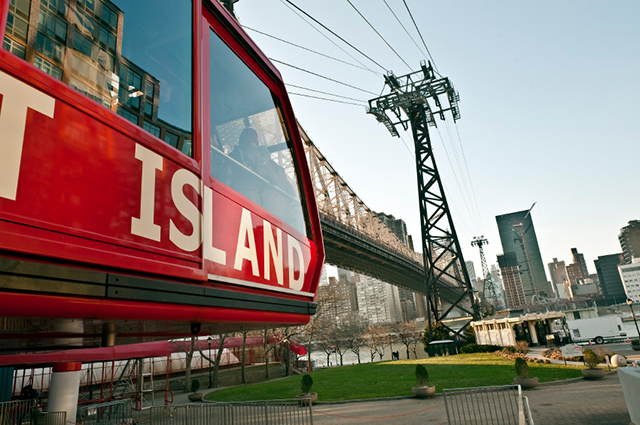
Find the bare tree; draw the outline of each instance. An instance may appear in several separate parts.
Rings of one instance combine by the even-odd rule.
[[[214,363],[213,380],[212,379],[214,389],[218,387],[218,373],[224,349],[224,342],[228,334],[219,334],[219,343],[216,354]]]
[[[196,337],[192,336],[190,339],[190,347],[188,351],[186,351],[185,379],[185,383],[184,392],[187,393],[191,392],[191,363],[193,356],[194,352],[194,348]]]
[[[422,334],[420,325],[415,321],[409,322],[403,322],[397,325],[396,328],[399,340],[405,345],[407,357],[408,360],[410,357],[410,350],[413,345],[414,358],[415,356],[417,359],[417,356],[415,348],[418,342],[422,341]]]
[[[382,357],[381,347],[384,348],[384,343],[382,339],[381,328],[379,325],[369,325],[363,333],[364,345],[368,348],[371,362],[373,362],[376,354],[378,354]]]

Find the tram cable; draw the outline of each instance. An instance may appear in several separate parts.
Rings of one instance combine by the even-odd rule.
[[[456,122],[454,122],[454,127],[455,127],[459,142],[467,175],[468,175],[471,188],[471,191],[473,198],[475,206],[480,222],[480,228],[484,235],[484,227],[478,204],[476,195],[475,190],[473,185],[473,181],[471,178],[469,170],[468,165],[464,151],[460,134],[458,126]]]
[[[315,50],[299,45],[277,37],[263,32],[252,28],[247,26],[242,25],[243,28],[262,35],[279,41],[284,43],[313,53],[329,59],[360,69],[368,71],[372,71],[370,69],[365,67],[354,64],[334,57],[329,55],[324,54]]]
[[[400,20],[389,4],[388,5],[387,0],[383,0],[385,4],[391,13],[413,43],[419,51],[422,56],[426,58],[427,54],[423,50],[417,43]]]
[[[353,89],[361,91],[369,94],[376,95],[376,93],[363,89],[357,87],[328,77],[322,75],[287,63],[273,58],[267,58],[272,61],[292,68],[324,79],[349,87]]]
[[[290,0],[282,0],[288,3],[309,18],[326,30],[339,39],[362,55],[382,69],[386,72],[389,71],[381,65],[376,61],[369,56],[364,53],[353,45],[340,36],[323,24],[303,10],[296,5]]]
[[[379,76],[383,76],[384,74],[373,70],[360,61],[346,50],[338,44],[332,39],[313,25],[305,16],[301,15],[298,11],[288,4],[283,0],[281,0],[282,3],[319,34],[343,52],[363,67],[370,72]]]
[[[393,52],[407,67],[411,71],[413,71],[412,67],[403,59],[400,55],[387,41],[355,6],[350,0],[346,0],[349,4],[370,27],[384,42]]]
[[[353,105],[361,107],[363,106],[362,104],[358,103],[343,101],[335,99],[328,98],[317,96],[294,92],[289,91],[288,93],[289,95],[293,95],[310,98],[322,100],[329,101],[337,103]]]
[[[285,83],[286,86],[292,87],[309,91],[328,95],[344,99],[351,100],[361,103],[365,105],[367,104],[367,101],[362,100],[345,96],[334,94],[332,93],[319,90],[307,88],[307,87],[295,85],[293,84]]]
[[[441,133],[439,127],[436,127],[437,131],[439,137],[446,156],[447,160],[452,171],[458,187],[462,196],[463,201],[465,205],[467,211],[469,215],[472,220],[474,215],[472,214],[468,204],[467,199],[465,195],[461,185],[457,174],[455,169],[453,165],[448,151]],[[473,223],[476,228],[475,221],[474,223]]]
[[[429,50],[413,16],[406,1],[407,0],[403,0],[403,2],[408,13],[419,35],[431,61],[436,72],[441,76],[441,75],[438,70],[434,60]]]

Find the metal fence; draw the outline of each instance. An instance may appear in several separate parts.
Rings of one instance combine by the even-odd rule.
[[[150,409],[150,425],[313,425],[313,420],[311,404],[309,399],[289,399],[287,400],[278,400],[243,402],[225,403],[208,403],[193,405],[154,407]]]
[[[37,405],[37,399],[22,400],[0,403],[0,425],[65,425],[66,419],[66,412],[54,412],[48,413],[39,411]]]
[[[443,390],[448,422],[449,425],[534,425],[527,398],[523,396],[519,385],[448,389]]]
[[[77,412],[76,423],[82,425],[120,425],[133,423],[131,403],[131,399],[125,399],[99,404],[94,404],[79,406]]]

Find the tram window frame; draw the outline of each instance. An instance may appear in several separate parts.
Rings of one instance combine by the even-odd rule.
[[[272,216],[312,241],[314,240],[306,189],[306,184],[301,172],[300,161],[305,159],[304,151],[302,146],[295,146],[292,127],[297,124],[290,114],[290,106],[287,101],[287,110],[283,101],[286,91],[280,77],[270,69],[265,57],[254,51],[256,48],[248,45],[236,32],[221,20],[216,18],[219,13],[212,7],[203,7],[203,27],[200,31],[202,44],[200,50],[203,63],[201,67],[203,71],[203,93],[208,100],[210,88],[209,81],[210,76],[209,31],[213,32],[235,54],[248,70],[252,71],[270,92],[273,99],[273,103],[292,161],[296,163],[294,167],[297,193],[302,215],[302,228],[298,228],[280,217],[269,209],[257,204]],[[218,180],[212,176],[211,163],[212,152],[213,148],[205,141],[212,140],[214,130],[208,118],[204,126],[203,159],[208,167],[203,172],[203,176],[207,176],[215,187],[225,186],[234,193],[247,198],[235,188]],[[209,117],[211,105],[207,103],[203,116]]]

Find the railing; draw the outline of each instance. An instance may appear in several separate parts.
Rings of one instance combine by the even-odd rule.
[[[37,403],[35,399],[23,400],[0,403],[0,425],[65,425],[66,421],[66,412],[53,412],[47,413],[39,412],[37,408]]]
[[[443,389],[448,425],[533,425],[533,419],[530,411],[527,397],[523,397],[520,385],[506,385],[484,387],[447,389]]]
[[[76,424],[84,425],[120,425],[133,423],[131,404],[131,399],[127,399],[99,404],[94,404],[79,406],[77,412]]]
[[[154,407],[150,409],[150,425],[256,425],[260,424],[277,425],[313,425],[313,420],[311,404],[309,398],[303,399],[294,399],[225,403],[209,403],[193,405]]]

